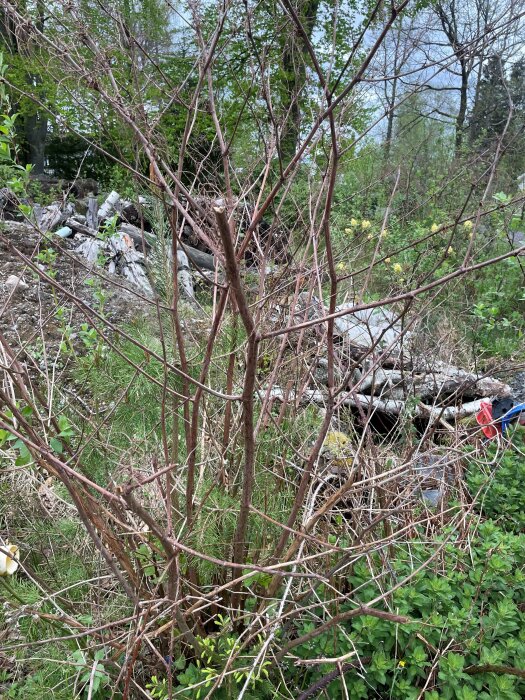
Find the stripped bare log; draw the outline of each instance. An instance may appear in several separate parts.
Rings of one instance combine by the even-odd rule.
[[[112,191],[108,196],[98,211],[98,220],[100,224],[105,220],[109,218],[115,211],[121,199],[120,195],[116,191]]]
[[[86,222],[87,226],[93,229],[98,228],[98,201],[96,197],[89,197],[88,201],[88,205],[86,215]]]
[[[184,243],[180,243],[181,246],[192,263],[199,268],[206,270],[215,271],[215,257],[212,255],[201,251]]]
[[[97,261],[104,247],[103,241],[92,238],[87,239],[82,241],[75,251],[78,255],[82,256],[90,265],[94,265]]]
[[[433,420],[456,420],[478,413],[482,401],[490,401],[490,396],[456,406],[441,407],[420,403],[410,408],[412,415]],[[348,394],[349,395],[339,401],[341,405],[366,408],[371,407],[376,411],[395,416],[400,415],[407,409],[407,403],[401,400],[385,399],[358,393]],[[272,398],[278,401],[288,400],[297,401],[301,404],[316,404],[323,406],[326,402],[326,395],[322,392],[315,390],[306,390],[299,396],[288,393],[279,387],[273,387],[270,393]]]
[[[355,389],[361,393],[376,395],[380,393],[383,398],[398,400],[404,400],[409,396],[420,396],[423,402],[427,402],[438,399],[443,402],[447,397],[456,396],[466,398],[478,398],[485,395],[500,396],[510,395],[511,388],[506,384],[492,377],[482,377],[457,367],[436,361],[434,368],[406,371],[391,370],[380,367],[355,383]]]
[[[195,299],[193,286],[193,282],[189,265],[188,257],[185,252],[178,248],[177,253],[177,266],[178,270],[177,277],[180,289],[186,298],[195,303]]]

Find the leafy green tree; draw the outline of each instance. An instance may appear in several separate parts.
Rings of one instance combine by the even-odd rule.
[[[41,104],[45,100],[51,86],[42,74],[41,64],[44,53],[43,47],[38,45],[31,36],[26,35],[23,27],[17,26],[13,20],[4,10],[0,9],[0,50],[8,54],[12,69],[13,78],[17,84],[23,86],[34,95]],[[40,174],[44,172],[45,160],[45,145],[48,129],[48,114],[38,101],[27,99],[22,91],[17,95],[11,94],[11,100],[15,110],[20,116],[17,123],[18,137],[21,142],[22,154],[26,163],[31,164],[33,173]],[[46,10],[44,0],[37,0],[36,3],[21,3],[22,8],[33,16],[35,25],[40,32],[44,32],[46,21]]]
[[[472,148],[491,154],[497,143],[503,139],[503,165],[499,173],[502,187],[511,187],[516,177],[522,172],[525,165],[525,150],[522,133],[525,126],[525,61],[522,57],[509,67],[499,55],[492,55],[485,65],[469,124],[470,143]]]
[[[504,64],[500,56],[494,54],[488,60],[484,68],[479,88],[478,98],[474,107],[470,123],[470,137],[472,142],[481,142],[485,144],[503,133],[509,113],[511,93],[507,84]]]

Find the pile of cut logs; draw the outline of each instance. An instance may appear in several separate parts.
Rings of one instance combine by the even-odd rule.
[[[337,396],[336,403],[365,410],[365,414],[382,413],[396,416],[410,411],[410,415],[443,422],[459,419],[479,412],[481,401],[511,395],[511,387],[496,378],[463,369],[434,358],[418,355],[412,345],[412,336],[404,329],[398,314],[385,307],[352,312],[352,305],[336,307],[342,315],[336,319],[334,332],[339,379],[343,378],[352,367],[346,386]],[[298,397],[276,385],[270,389],[271,396],[277,401],[291,400],[322,405],[326,403],[327,395],[323,385],[326,380],[326,358],[320,356],[311,374],[312,380],[307,388]],[[293,318],[294,324],[324,317],[328,311],[315,296],[308,299],[301,297]],[[320,338],[326,327],[326,322],[314,327]]]

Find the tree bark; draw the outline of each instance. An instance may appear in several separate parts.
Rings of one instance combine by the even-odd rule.
[[[460,93],[460,102],[456,122],[455,145],[455,157],[459,156],[463,141],[466,115],[467,109],[468,87],[469,79],[472,68],[468,63],[467,58],[467,47],[462,41],[458,27],[458,11],[454,2],[450,2],[447,7],[440,3],[437,4],[436,11],[442,26],[443,31],[455,55],[460,67],[461,78]]]
[[[460,103],[460,104],[456,121],[455,146],[455,154],[457,158],[460,154],[461,148],[462,147],[465,128],[465,123],[467,108],[468,87],[469,73],[464,60],[460,61],[461,69]]]
[[[41,112],[37,110],[34,114],[25,117],[24,124],[24,133],[27,144],[28,154],[28,162],[33,166],[31,174],[40,175],[44,173],[45,165],[45,147],[48,124],[48,118]]]
[[[296,31],[285,33],[286,38],[283,48],[282,68],[283,72],[283,103],[284,121],[281,140],[281,154],[284,164],[290,162],[295,155],[300,135],[301,123],[301,116],[300,97],[306,82],[306,62],[308,55],[306,47],[298,35]],[[317,16],[320,0],[303,0],[300,14],[303,27],[309,39],[311,39]]]

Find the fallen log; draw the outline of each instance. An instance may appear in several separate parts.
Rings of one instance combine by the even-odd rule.
[[[94,265],[99,259],[99,257],[104,248],[104,243],[101,239],[88,238],[87,240],[83,240],[81,244],[76,248],[74,252],[83,257],[90,265]]]
[[[108,196],[98,211],[98,220],[100,224],[105,220],[109,218],[115,211],[117,207],[121,200],[120,195],[116,191],[112,191]]]
[[[43,233],[54,229],[59,225],[64,223],[74,212],[74,208],[70,203],[66,203],[64,207],[61,203],[54,203],[45,207],[34,207],[34,213],[36,224]]]
[[[180,244],[189,261],[198,267],[215,272],[215,260],[214,256],[203,252],[185,244]],[[70,218],[64,223],[75,232],[95,238],[99,237],[98,231],[95,230],[73,218]],[[123,223],[118,227],[118,231],[127,234],[134,242],[139,249],[142,247],[142,234],[141,229],[130,224]],[[144,231],[144,237],[147,249],[151,248],[151,246],[156,239],[156,235],[150,232]]]
[[[212,255],[201,251],[184,243],[180,243],[180,245],[192,263],[199,268],[211,271],[215,271],[215,257]]]
[[[387,383],[389,387],[397,387],[403,381],[403,376],[401,372],[394,370],[389,370],[379,367],[378,369],[370,373],[357,381],[357,387],[360,393],[367,393],[370,389],[372,394],[379,390],[383,390],[383,389]]]
[[[132,239],[139,250],[143,250],[144,244],[147,251],[151,249],[152,245],[156,238],[155,234],[145,231],[143,231],[139,228],[131,224],[123,222],[119,226],[117,230],[118,232],[126,234]]]
[[[380,366],[356,382],[354,387],[359,393],[375,395],[380,394],[382,398],[404,400],[409,396],[419,396],[424,404],[438,400],[442,401],[448,397],[454,396],[466,399],[475,399],[485,395],[502,396],[509,395],[511,390],[507,384],[491,377],[484,377],[451,365],[436,361],[434,367],[422,368],[402,371],[386,369]]]
[[[95,230],[71,217],[66,220],[65,225],[72,229],[75,233],[79,233],[94,238],[98,238],[98,231]]]
[[[482,401],[490,401],[489,396],[457,406],[449,406],[445,407],[433,406],[421,403],[410,407],[411,414],[420,417],[436,420],[442,419],[447,420],[460,419],[478,412]],[[372,406],[373,410],[392,415],[401,415],[407,406],[404,400],[384,399],[359,393],[349,395],[338,401],[341,405],[366,408]],[[326,404],[327,398],[324,393],[316,390],[305,390],[299,397],[278,387],[273,387],[270,392],[270,397],[277,400],[298,401],[302,404],[315,404],[322,405]]]
[[[96,229],[98,226],[98,201],[96,197],[89,197],[86,215],[86,223],[89,228]]]
[[[122,272],[123,276],[131,283],[137,287],[147,296],[153,297],[154,293],[144,268],[138,262],[129,259],[129,256],[125,256],[126,263],[123,267]]]
[[[76,232],[93,238],[100,238],[98,231],[72,218],[66,220],[66,225]],[[118,227],[117,232],[129,236],[138,247],[142,247],[143,240],[141,230],[130,224],[123,224]],[[147,248],[151,248],[151,244],[155,239],[155,235],[149,232],[144,232],[144,238]]]
[[[188,257],[184,251],[178,248],[177,253],[177,270],[178,268],[177,278],[180,288],[186,298],[193,302],[196,302],[194,294],[193,281],[189,265]]]

